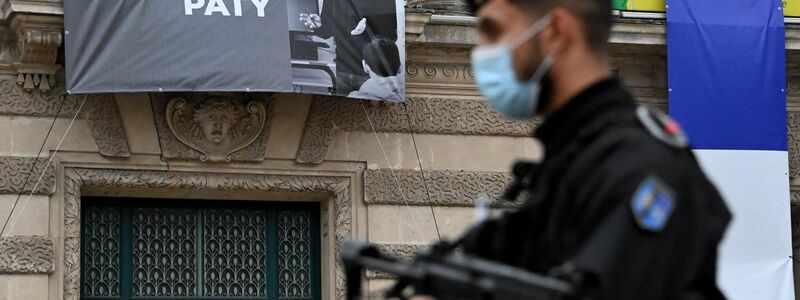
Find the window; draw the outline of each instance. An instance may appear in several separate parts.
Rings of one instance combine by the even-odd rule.
[[[254,202],[120,199],[116,198],[83,198],[82,217],[82,271],[81,299],[195,299],[199,300],[230,299],[320,299],[319,242],[319,209],[317,204],[285,204]]]

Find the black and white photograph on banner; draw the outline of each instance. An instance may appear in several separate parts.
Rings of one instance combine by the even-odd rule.
[[[356,98],[395,101],[402,101],[404,94],[404,19],[402,2],[393,0],[288,0],[287,5],[291,54],[293,86],[294,92],[319,94],[325,93]]]

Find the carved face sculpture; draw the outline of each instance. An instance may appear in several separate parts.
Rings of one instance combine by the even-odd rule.
[[[236,113],[236,109],[231,103],[223,99],[214,98],[206,100],[207,102],[198,106],[195,110],[193,117],[195,122],[201,127],[205,139],[210,142],[217,145],[221,144],[229,139],[229,132],[235,120]]]

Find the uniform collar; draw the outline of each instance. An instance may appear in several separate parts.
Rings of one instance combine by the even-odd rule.
[[[585,127],[603,116],[625,108],[635,108],[635,104],[629,94],[625,91],[617,78],[612,77],[597,82],[580,93],[562,107],[546,118],[543,124],[535,131],[534,136],[542,142],[547,153],[557,152],[560,147],[577,135],[581,128]]]

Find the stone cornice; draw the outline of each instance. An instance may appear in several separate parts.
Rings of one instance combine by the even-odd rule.
[[[0,0],[0,20],[7,19],[13,14],[22,13],[42,14],[49,15],[63,15],[63,0]]]
[[[55,251],[54,240],[48,237],[34,236],[9,236],[0,247],[0,274],[45,274],[52,273],[55,269]]]

